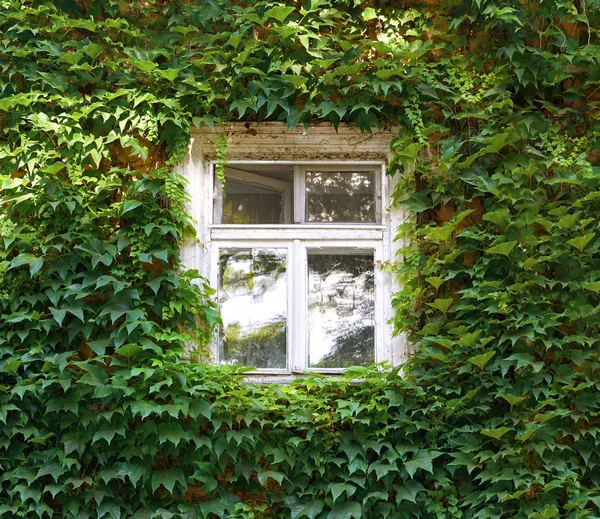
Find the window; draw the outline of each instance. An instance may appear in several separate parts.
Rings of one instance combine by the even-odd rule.
[[[310,154],[294,146],[284,159],[275,149],[277,142],[264,146],[259,151],[230,148],[234,157],[227,161],[224,184],[216,178],[214,161],[201,157],[201,166],[195,171],[188,165],[184,172],[190,180],[190,190],[201,243],[185,252],[184,258],[189,265],[202,271],[216,288],[223,324],[215,337],[213,351],[215,362],[253,366],[263,375],[280,376],[311,371],[337,373],[350,366],[364,366],[384,360],[395,362],[402,356],[397,338],[393,338],[388,323],[391,307],[392,279],[379,265],[392,257],[391,219],[385,205],[390,193],[383,157],[352,160],[352,153],[333,154],[325,160],[310,160]],[[277,160],[269,160],[263,156],[271,150]]]

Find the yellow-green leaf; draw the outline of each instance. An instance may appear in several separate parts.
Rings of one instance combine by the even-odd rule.
[[[491,247],[485,250],[485,254],[498,254],[508,256],[514,248],[518,242],[516,241],[508,241],[510,242],[505,242]]]
[[[481,434],[495,439],[499,439],[507,433],[510,429],[506,427],[499,427],[501,428],[489,429],[485,429],[481,430]]]
[[[491,359],[495,354],[495,351],[490,351],[490,352],[483,354],[475,356],[469,358],[468,361],[477,366],[483,369],[485,366]]]

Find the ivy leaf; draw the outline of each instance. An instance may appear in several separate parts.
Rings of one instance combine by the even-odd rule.
[[[271,478],[278,482],[277,483],[281,485],[284,477],[282,473],[274,471],[262,471],[264,472],[259,472],[257,476],[260,484],[264,487],[267,487],[268,479]]]
[[[21,253],[13,259],[8,268],[8,270],[24,265],[29,265],[30,275],[31,277],[43,267],[44,260],[33,255],[28,253]]]
[[[447,241],[451,236],[455,229],[455,224],[450,222],[440,227],[435,227],[429,230],[425,235],[426,239],[431,240]]]
[[[469,358],[468,361],[482,369],[485,367],[485,366],[491,359],[495,354],[497,352],[493,351],[490,351],[490,352],[483,354],[475,356]]]
[[[582,284],[582,287],[588,290],[592,291],[596,293],[600,293],[600,281],[595,281],[597,282],[586,282]]]
[[[60,326],[62,326],[62,324],[67,312],[65,309],[60,309],[53,307],[49,307],[50,312],[51,312],[54,319],[58,324]]]
[[[334,504],[334,505],[326,518],[331,519],[361,519],[362,515],[362,511],[361,506],[358,502],[352,501],[345,501],[343,502]]]
[[[433,473],[432,461],[436,456],[431,454],[426,451],[420,451],[414,458],[406,462],[405,462],[404,466],[408,473],[411,478],[414,476],[415,472],[419,469],[425,470],[427,472]]]
[[[60,476],[66,472],[58,463],[46,463],[39,469],[35,478],[36,479],[48,475],[52,476],[56,484],[58,481]]]
[[[405,206],[412,211],[417,212],[422,212],[427,210],[431,208],[433,203],[429,195],[429,190],[424,190],[422,191],[414,192],[407,198],[398,202],[400,205]]]
[[[170,423],[163,423],[159,424],[158,429],[159,445],[160,445],[168,441],[176,447],[178,446],[182,439],[188,439],[188,433],[184,431],[180,423],[178,422],[172,422]]]
[[[124,214],[135,209],[136,208],[142,205],[143,205],[141,201],[137,200],[128,200],[123,204],[123,208],[121,214]]]
[[[592,239],[594,238],[595,234],[594,232],[575,238],[568,240],[567,243],[578,249],[581,252]]]
[[[509,395],[501,395],[501,398],[505,399],[510,405],[511,407],[518,403],[522,402],[527,398],[523,396],[516,396],[508,394]]]
[[[115,352],[116,354],[121,355],[127,358],[131,358],[138,354],[143,349],[140,345],[133,343],[128,343],[116,349]]]
[[[329,483],[328,489],[331,493],[333,497],[333,502],[337,501],[341,494],[345,492],[348,498],[352,496],[356,492],[356,487],[350,484],[346,483]]]
[[[186,488],[185,481],[185,476],[182,470],[178,468],[171,468],[171,469],[159,471],[153,471],[152,476],[152,491],[155,492],[161,485],[172,495],[177,482],[182,488]]]
[[[128,477],[134,487],[140,479],[145,476],[149,473],[149,468],[139,463],[129,461],[129,462],[121,464],[121,467],[117,473],[117,477]]]
[[[518,241],[508,241],[510,242],[505,242],[491,247],[485,250],[485,254],[498,254],[503,255],[508,257],[510,253],[514,248],[517,245]]]
[[[121,505],[111,500],[104,499],[98,506],[98,518],[102,518],[108,515],[114,519],[119,519],[123,516],[122,511]]]
[[[443,278],[437,277],[428,277],[427,276],[426,281],[430,284],[437,290],[444,282]]]
[[[109,346],[110,342],[108,339],[98,339],[100,340],[90,341],[88,342],[88,346],[98,355],[104,355],[106,350],[107,346]]]
[[[273,18],[281,22],[286,18],[293,12],[295,11],[295,7],[286,6],[275,6],[265,12],[265,17],[269,18]]]
[[[433,303],[427,303],[427,305],[442,312],[445,315],[455,300],[452,298],[439,298],[435,299]]]
[[[324,501],[320,499],[308,501],[299,502],[301,501],[292,502],[290,509],[291,509],[291,519],[298,519],[302,517],[307,517],[310,519],[314,519],[323,510],[324,506]]]
[[[12,359],[5,361],[4,364],[3,363],[1,372],[2,371],[6,373],[12,373],[14,374],[18,372],[18,370],[22,363],[22,359]]]
[[[370,8],[365,8],[362,13],[362,17],[365,21],[369,21],[373,19],[377,18],[377,14],[375,10],[375,9],[368,7]]]
[[[496,224],[500,230],[504,231],[510,222],[508,217],[511,212],[507,209],[502,209],[495,211],[489,212],[483,215],[482,219],[485,221],[490,221]]]
[[[507,433],[510,429],[506,427],[499,427],[501,428],[489,429],[482,429],[480,433],[486,436],[491,437],[497,440],[499,439]]]
[[[400,486],[401,485],[393,485],[397,492],[396,497],[397,504],[398,503],[405,501],[416,503],[416,497],[419,492],[426,489],[418,482],[411,479]]]
[[[200,415],[204,416],[208,420],[210,420],[212,415],[212,407],[211,403],[206,400],[202,399],[195,399],[190,406],[189,413],[190,417],[195,419]]]
[[[286,80],[287,82],[291,83],[297,88],[301,87],[302,86],[307,82],[307,78],[302,76],[286,74],[287,75],[282,75],[281,78]]]

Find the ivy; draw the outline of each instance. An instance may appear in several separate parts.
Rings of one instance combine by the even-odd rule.
[[[310,0],[304,2],[172,1],[119,2],[2,0],[0,4],[0,417],[0,517],[199,517],[324,519],[429,517],[492,518],[598,517],[600,505],[598,465],[600,263],[598,109],[599,1],[458,0],[433,6],[377,2]],[[180,253],[184,240],[194,238],[194,225],[186,210],[185,181],[173,171],[187,156],[191,126],[215,127],[232,119],[284,121],[288,127],[319,121],[354,124],[366,133],[386,124],[399,128],[389,170],[400,178],[392,201],[411,210],[398,235],[405,243],[402,260],[384,267],[396,270],[404,288],[394,296],[396,329],[410,335],[416,354],[402,369],[385,366],[349,370],[342,379],[306,378],[286,387],[248,385],[234,368],[205,365],[189,359],[191,343],[201,358],[219,317],[208,282],[195,272],[183,270]],[[217,145],[221,164],[226,160],[226,133]]]

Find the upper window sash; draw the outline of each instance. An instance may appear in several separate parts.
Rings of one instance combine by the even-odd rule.
[[[227,178],[231,181],[258,188],[264,188],[281,195],[282,215],[278,222],[262,223],[245,223],[245,225],[261,226],[283,224],[321,225],[325,226],[342,225],[377,225],[382,223],[385,171],[384,163],[377,161],[342,161],[338,162],[324,161],[229,161],[227,165]],[[323,181],[335,185],[335,173],[362,173],[373,172],[373,201],[369,211],[373,211],[373,219],[361,221],[351,219],[331,219],[307,218],[307,174],[314,173],[331,174]],[[210,168],[213,180],[213,192],[212,225],[227,225],[235,226],[244,225],[244,222],[223,222],[223,202],[224,198],[223,187],[215,175],[215,162],[210,162]],[[241,169],[244,165],[254,167],[262,165],[267,166],[293,167],[292,183]],[[339,191],[345,189],[338,177],[338,185],[332,187]],[[368,201],[368,197],[363,193],[363,203]],[[343,206],[343,197],[336,201]],[[363,184],[369,184],[369,179],[363,179]]]

